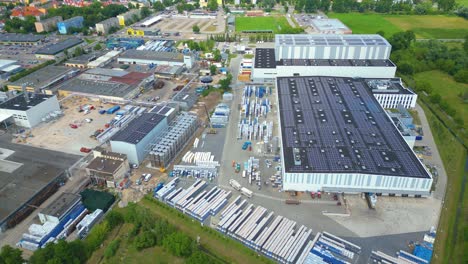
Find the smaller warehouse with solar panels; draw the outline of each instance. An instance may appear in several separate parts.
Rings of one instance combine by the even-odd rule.
[[[366,79],[334,77],[316,77],[278,77],[277,82],[279,109],[280,131],[282,143],[282,168],[284,177],[283,189],[298,191],[318,191],[355,193],[366,192],[389,195],[413,196],[420,197],[429,195],[434,180],[403,138],[373,94]]]

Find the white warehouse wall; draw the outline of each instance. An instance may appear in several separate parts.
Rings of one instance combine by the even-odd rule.
[[[301,76],[325,76],[346,77],[379,78],[394,78],[396,71],[396,67],[379,67],[375,66],[371,67],[347,66],[277,66],[277,77],[285,77],[298,75]]]
[[[404,94],[398,93],[394,94],[384,93],[374,93],[374,96],[383,108],[396,108],[400,104],[404,106],[406,108],[414,108],[416,105],[417,98],[417,94]]]
[[[59,111],[60,109],[60,105],[56,95],[52,97],[35,106],[26,111],[29,122],[30,127],[33,127],[42,122],[42,118],[43,118],[49,113],[53,111]]]

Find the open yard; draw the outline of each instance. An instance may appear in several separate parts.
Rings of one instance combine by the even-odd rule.
[[[441,96],[443,100],[447,101],[449,105],[453,106],[464,120],[464,124],[468,124],[468,106],[464,104],[462,100],[459,96],[459,94],[468,92],[468,84],[459,83],[453,80],[451,76],[440,71],[434,70],[436,71],[429,71],[415,74],[414,78],[418,81],[424,80],[429,82],[432,86],[433,91],[437,93]]]
[[[264,17],[236,17],[235,26],[237,32],[248,31],[254,31],[271,30],[275,33],[277,33],[283,28],[290,27],[290,26],[287,20],[284,16],[268,16]]]
[[[459,39],[468,34],[468,21],[460,17],[439,15],[428,15],[424,16],[412,15],[394,15],[372,14],[348,13],[333,13],[328,16],[334,18],[338,18],[349,27],[351,28],[354,34],[375,33],[379,31],[383,31],[387,37],[399,31],[411,30],[416,33],[417,38],[424,39],[430,38],[445,39]]]

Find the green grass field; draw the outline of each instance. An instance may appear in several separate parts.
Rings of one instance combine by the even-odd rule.
[[[235,26],[237,32],[241,32],[247,30],[271,30],[275,33],[277,33],[283,28],[290,27],[290,26],[287,20],[284,16],[267,16],[263,17],[236,17]]]
[[[456,141],[451,133],[447,129],[424,104],[421,104],[427,117],[433,135],[446,170],[448,176],[447,189],[447,193],[443,207],[439,224],[432,263],[449,264],[468,263],[468,253],[466,249],[468,246],[468,186],[466,186],[465,196],[461,205],[459,202],[459,196],[461,189],[466,157],[466,153],[462,145]],[[455,218],[458,206],[460,209],[459,221],[454,232]]]
[[[468,0],[456,0],[456,3],[461,5],[466,6],[468,7]]]
[[[460,17],[439,15],[429,15],[425,16],[411,15],[394,15],[372,14],[350,13],[332,13],[328,15],[333,18],[338,18],[349,27],[350,27],[355,34],[368,34],[375,33],[379,31],[384,31],[387,38],[398,31],[413,30],[418,38],[457,39],[468,34],[468,21]]]
[[[468,92],[468,84],[459,83],[453,80],[451,76],[440,71],[434,70],[436,71],[429,71],[415,74],[415,80],[425,80],[432,84],[432,89],[442,97],[446,101],[457,110],[457,111],[464,120],[465,125],[468,125],[468,116],[467,105],[462,102],[461,98],[457,97],[461,93]],[[468,141],[468,137],[464,139]]]

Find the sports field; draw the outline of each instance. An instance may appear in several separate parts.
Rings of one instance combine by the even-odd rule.
[[[372,14],[350,13],[332,13],[328,15],[333,18],[338,18],[349,27],[350,27],[355,34],[372,34],[381,31],[385,32],[385,36],[388,37],[395,33],[400,31],[411,30],[416,33],[417,38],[425,39],[429,38],[446,39],[459,39],[468,34],[468,21],[460,17],[439,15],[429,15],[425,16],[411,15],[394,15]]]
[[[235,26],[237,32],[241,32],[247,30],[253,30],[251,31],[260,30],[271,30],[275,33],[278,33],[282,29],[286,28],[290,26],[287,20],[284,16],[266,16],[264,17],[236,17]]]

